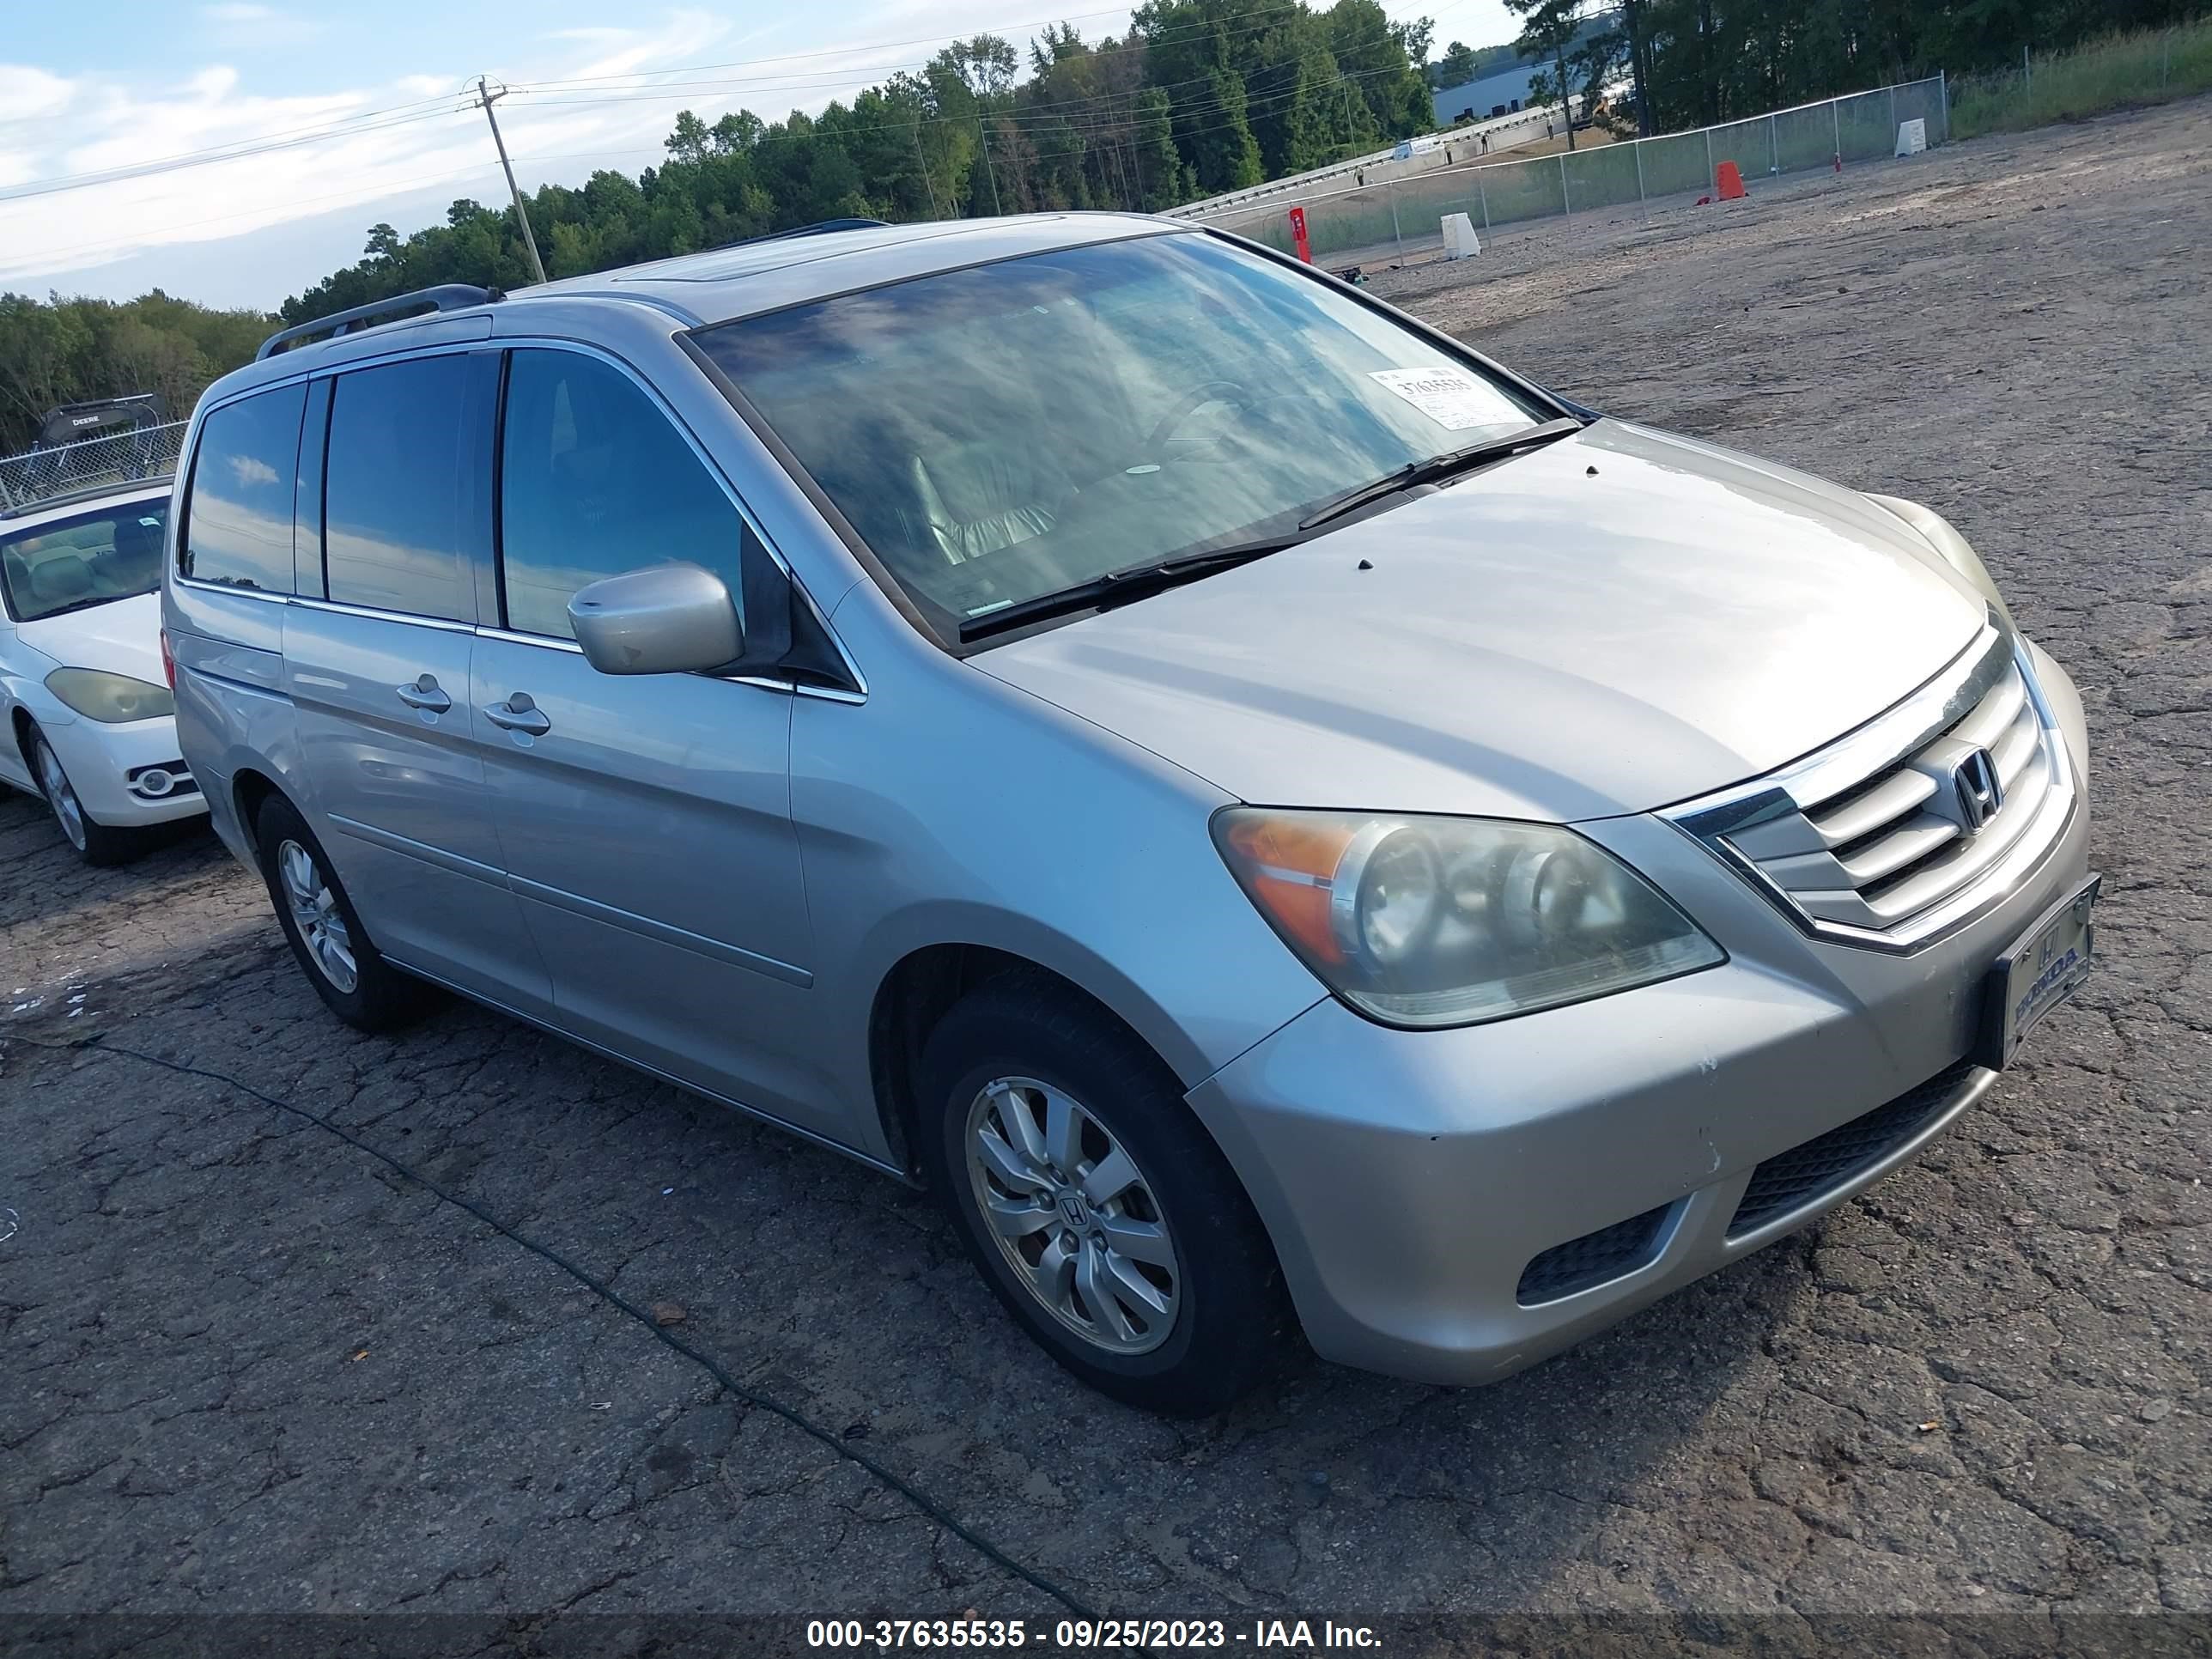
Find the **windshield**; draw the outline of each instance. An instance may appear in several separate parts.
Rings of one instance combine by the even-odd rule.
[[[168,500],[166,496],[118,503],[12,533],[0,530],[0,586],[4,586],[8,612],[17,623],[34,622],[76,610],[154,592],[159,586]]]
[[[1535,423],[1550,413],[1401,325],[1328,286],[1215,238],[1182,233],[1016,258],[849,295],[702,331],[699,344],[742,391],[930,622],[948,637],[966,620],[1117,571],[1246,540],[1291,534],[1317,504],[1416,462]]]

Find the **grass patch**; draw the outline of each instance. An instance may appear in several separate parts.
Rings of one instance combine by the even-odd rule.
[[[1959,140],[1993,132],[2011,132],[2138,105],[2157,103],[2212,89],[2212,16],[2166,29],[2121,33],[2091,40],[2067,51],[2032,58],[2028,70],[1963,77],[1951,86],[1951,137]]]

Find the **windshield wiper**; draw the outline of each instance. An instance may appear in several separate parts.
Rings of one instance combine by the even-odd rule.
[[[1094,579],[989,611],[963,621],[957,630],[963,642],[1022,628],[1040,621],[1135,599],[1261,558],[1297,544],[1303,537],[1292,536],[1254,541],[1108,572]]]
[[[1336,496],[1308,514],[1291,535],[1255,541],[1105,573],[1099,577],[971,617],[958,625],[963,642],[1019,629],[1041,621],[1134,599],[1276,553],[1306,539],[1306,533],[1374,501],[1418,484],[1437,481],[1474,466],[1564,438],[1583,429],[1581,421],[1562,418],[1492,438],[1442,455],[1412,463],[1386,477]]]
[[[1301,521],[1299,530],[1310,531],[1386,496],[1421,484],[1437,482],[1474,466],[1566,437],[1582,430],[1583,422],[1571,418],[1560,418],[1492,438],[1424,460],[1413,462],[1382,477],[1345,492],[1319,505]]]

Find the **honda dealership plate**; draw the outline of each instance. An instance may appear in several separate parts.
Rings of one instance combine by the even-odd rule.
[[[1990,973],[1981,1064],[2000,1070],[2009,1063],[2029,1031],[2086,979],[2092,967],[2094,930],[2093,915],[2102,878],[2093,873],[2080,888],[2044,913],[1996,962]]]

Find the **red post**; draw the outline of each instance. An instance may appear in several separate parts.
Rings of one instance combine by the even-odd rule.
[[[1304,262],[1313,263],[1311,254],[1305,214],[1302,207],[1294,206],[1288,211],[1297,256]]]

